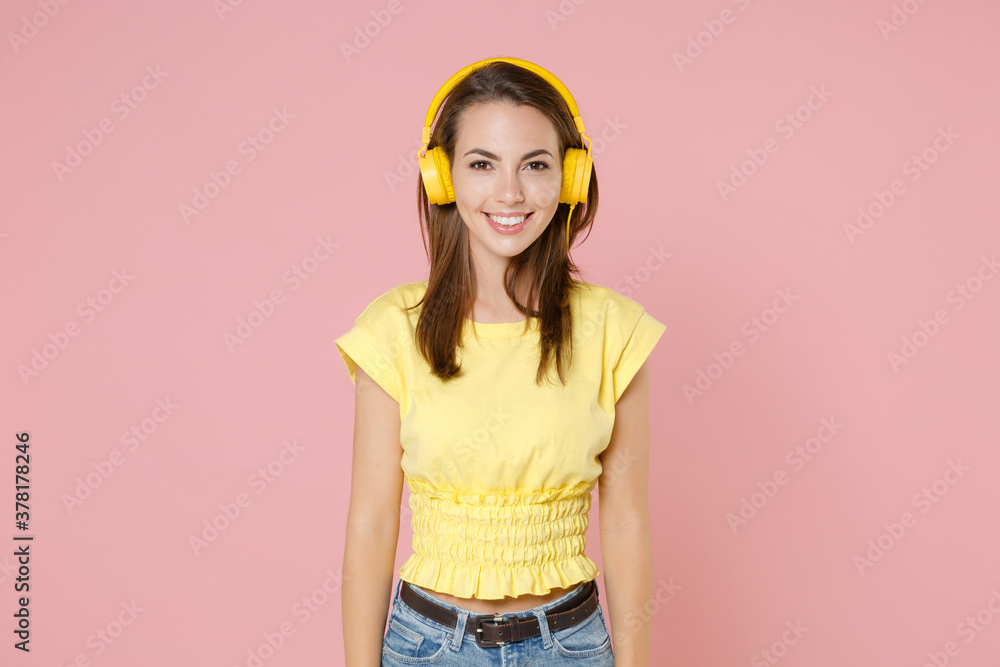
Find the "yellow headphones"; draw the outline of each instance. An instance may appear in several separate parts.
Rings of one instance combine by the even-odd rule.
[[[566,102],[573,116],[573,120],[582,138],[586,140],[586,149],[566,148],[562,170],[562,183],[559,202],[570,204],[566,238],[568,248],[570,222],[575,205],[587,200],[593,164],[591,153],[591,139],[584,134],[585,128],[575,101],[567,88],[553,75],[541,67],[524,60],[512,58],[489,58],[469,65],[452,76],[437,92],[426,115],[422,136],[423,145],[418,155],[418,161],[423,182],[430,203],[440,205],[455,202],[454,188],[451,180],[448,157],[442,147],[427,149],[431,136],[431,126],[443,101],[459,82],[471,72],[491,62],[506,62],[528,69],[549,82],[560,94]]]

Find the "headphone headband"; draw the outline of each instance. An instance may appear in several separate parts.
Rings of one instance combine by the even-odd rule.
[[[421,153],[430,142],[431,126],[443,101],[458,84],[463,79],[474,70],[493,62],[505,62],[519,66],[535,73],[552,85],[566,102],[573,116],[573,120],[580,134],[584,136],[585,128],[577,104],[566,86],[555,76],[540,66],[525,60],[514,58],[499,57],[481,60],[464,68],[450,77],[439,90],[433,99],[426,116],[422,136],[423,147]]]

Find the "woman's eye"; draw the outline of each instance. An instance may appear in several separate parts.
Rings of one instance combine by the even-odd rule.
[[[470,167],[474,169],[479,170],[482,168],[476,165],[488,165],[488,162],[480,160],[481,161],[476,161],[470,164]]]
[[[528,166],[536,165],[539,167],[536,169],[532,169],[535,170],[540,170],[548,168],[548,164],[544,162],[540,161],[536,161],[528,164]]]

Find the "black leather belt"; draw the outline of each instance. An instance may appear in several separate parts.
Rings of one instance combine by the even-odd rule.
[[[538,618],[533,614],[520,617],[514,615],[503,620],[499,614],[469,615],[464,632],[474,635],[478,645],[482,647],[495,647],[503,644],[518,642],[541,634]],[[589,580],[569,599],[544,614],[551,632],[571,627],[589,617],[598,606],[597,591],[594,580]],[[430,600],[415,592],[404,580],[400,589],[400,597],[407,606],[426,617],[453,628],[457,625],[458,615],[453,611]]]

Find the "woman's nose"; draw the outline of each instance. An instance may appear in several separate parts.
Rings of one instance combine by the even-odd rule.
[[[518,173],[509,173],[503,170],[498,178],[496,196],[498,201],[519,201],[523,198],[523,194]]]

